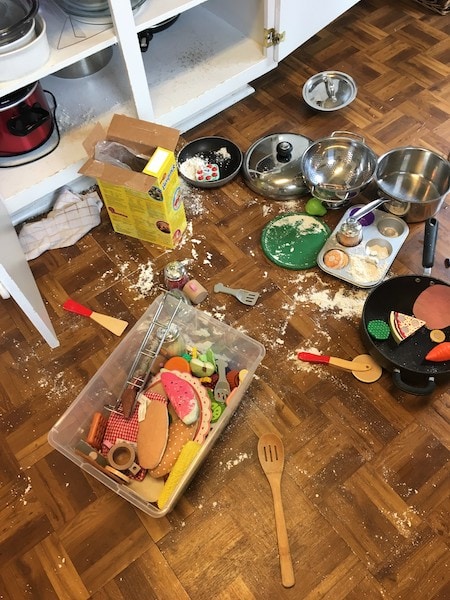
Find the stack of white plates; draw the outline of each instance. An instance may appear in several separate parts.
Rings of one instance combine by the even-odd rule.
[[[77,19],[88,23],[101,24],[107,24],[112,22],[111,14],[109,7],[108,0],[54,0],[68,15],[74,16]],[[133,9],[134,10],[140,7],[146,0],[129,0]]]

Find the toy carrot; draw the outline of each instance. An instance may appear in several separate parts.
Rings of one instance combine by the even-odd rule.
[[[425,357],[426,360],[436,362],[442,362],[450,360],[450,342],[444,342],[437,345],[431,349]]]

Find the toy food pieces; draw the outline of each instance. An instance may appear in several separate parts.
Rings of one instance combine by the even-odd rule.
[[[218,180],[220,176],[218,164],[208,163],[200,167],[196,170],[195,177],[196,180],[201,182],[203,181],[210,182]]]
[[[169,400],[174,408],[177,415],[187,426],[197,421],[200,415],[200,410],[196,395],[191,385],[185,380],[181,378],[173,372],[167,371],[161,372],[160,380]]]
[[[162,385],[159,383],[150,387],[138,396],[139,406],[139,428],[137,438],[137,452],[139,459],[139,463],[143,468],[152,469],[156,467],[160,462],[166,448],[168,438],[169,420],[167,405],[167,397]]]
[[[426,360],[436,362],[444,362],[450,359],[450,342],[443,342],[431,349],[425,357]]]
[[[175,414],[171,414],[167,445],[165,451],[159,464],[153,469],[149,471],[150,475],[155,478],[160,478],[165,476],[170,472],[176,461],[184,445],[189,441],[193,440],[197,430],[197,424],[186,425]]]
[[[401,313],[397,311],[391,311],[389,322],[392,335],[398,344],[412,335],[425,325],[425,321],[412,316]]]

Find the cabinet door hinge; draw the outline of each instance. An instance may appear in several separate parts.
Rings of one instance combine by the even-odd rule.
[[[266,48],[277,45],[283,41],[284,41],[286,36],[285,32],[279,33],[273,28],[268,29],[264,29],[264,45]]]

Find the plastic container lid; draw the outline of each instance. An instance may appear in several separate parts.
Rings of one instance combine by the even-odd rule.
[[[301,157],[313,141],[302,135],[290,133],[274,133],[257,140],[247,151],[244,156],[243,167],[243,172],[246,183],[254,191],[270,198],[281,200],[287,200],[294,199],[309,193],[304,181],[301,168]]]

